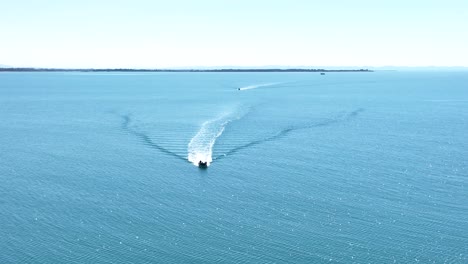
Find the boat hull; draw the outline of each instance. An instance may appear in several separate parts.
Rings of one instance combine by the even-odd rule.
[[[199,160],[198,167],[202,169],[206,169],[208,166],[208,162],[204,162],[200,161]]]

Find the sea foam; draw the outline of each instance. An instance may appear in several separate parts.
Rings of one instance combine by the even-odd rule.
[[[212,154],[214,145],[216,141],[222,134],[229,123],[240,118],[245,114],[241,111],[234,111],[232,112],[226,112],[214,119],[206,121],[202,124],[199,130],[196,134],[190,141],[188,145],[188,160],[192,163],[197,166],[200,161],[207,162],[208,167],[213,160]]]
[[[265,83],[263,84],[259,84],[251,85],[239,88],[237,89],[240,90],[247,90],[254,89],[262,87],[266,87],[276,85],[281,83]]]

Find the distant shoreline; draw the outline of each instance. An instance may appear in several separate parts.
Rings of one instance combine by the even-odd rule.
[[[316,72],[369,72],[373,72],[373,70],[365,69],[339,69],[335,70],[329,69],[293,69],[295,68],[287,69],[129,69],[125,68],[113,69],[73,69],[51,68],[0,68],[0,72]]]

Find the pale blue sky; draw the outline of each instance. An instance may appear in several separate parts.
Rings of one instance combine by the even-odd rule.
[[[407,66],[468,66],[468,0],[319,0],[268,0],[199,0],[195,1],[121,0],[0,0],[0,64],[19,66],[52,67],[127,67],[150,68],[236,65],[241,66],[281,65],[288,66],[382,66],[386,65]]]

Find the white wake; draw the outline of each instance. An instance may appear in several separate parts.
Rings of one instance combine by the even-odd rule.
[[[259,84],[246,86],[244,87],[238,88],[238,90],[247,90],[254,89],[262,87],[264,87],[276,85],[281,83],[265,83],[263,84]]]
[[[213,148],[217,139],[221,136],[227,124],[231,122],[240,118],[244,114],[238,114],[226,113],[215,119],[204,122],[197,133],[190,141],[188,145],[188,160],[198,167],[199,161],[207,162],[208,167],[212,161]]]

